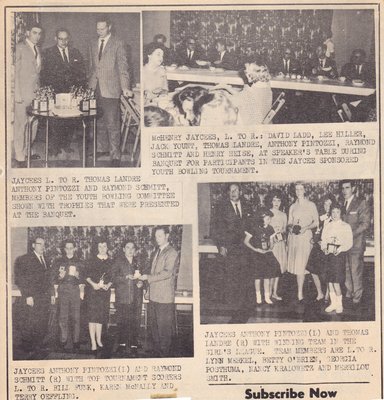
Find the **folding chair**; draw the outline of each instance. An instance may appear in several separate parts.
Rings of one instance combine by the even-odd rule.
[[[121,96],[121,111],[122,117],[121,132],[123,139],[121,147],[122,154],[125,150],[129,135],[132,127],[137,127],[136,131],[133,148],[130,161],[133,162],[137,151],[141,133],[140,112],[137,107],[136,103],[130,98],[126,98],[123,96]],[[141,159],[140,154],[138,154],[136,166],[139,166]]]
[[[262,123],[263,124],[271,124],[274,118],[281,109],[285,103],[285,94],[286,93],[282,92],[280,94],[272,105],[271,109],[269,111],[265,117]]]

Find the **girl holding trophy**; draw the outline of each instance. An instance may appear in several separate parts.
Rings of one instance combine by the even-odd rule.
[[[325,256],[325,262],[326,278],[328,283],[330,299],[330,304],[324,311],[329,312],[343,313],[342,294],[340,284],[344,282],[345,278],[345,253],[352,247],[353,241],[353,236],[351,226],[342,220],[342,206],[335,204],[331,208],[331,222],[324,226],[321,238],[321,248]]]

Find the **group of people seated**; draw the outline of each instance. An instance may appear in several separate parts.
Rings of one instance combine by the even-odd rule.
[[[363,287],[364,254],[366,243],[366,235],[370,226],[370,209],[365,199],[357,197],[355,181],[344,180],[340,182],[340,195],[337,200],[332,193],[327,193],[317,205],[308,199],[309,191],[307,185],[300,182],[294,185],[294,200],[287,209],[288,216],[284,209],[285,196],[281,190],[274,189],[265,195],[264,204],[254,207],[242,197],[241,185],[232,182],[228,187],[228,197],[216,206],[212,222],[212,236],[223,259],[225,268],[228,274],[226,284],[230,299],[244,297],[245,283],[250,279],[255,282],[256,304],[280,302],[285,294],[281,293],[279,278],[287,272],[296,276],[297,282],[297,302],[303,302],[305,293],[303,289],[306,274],[311,274],[316,288],[316,301],[328,301],[323,310],[327,313],[343,313],[345,307],[358,307],[362,301]],[[248,307],[240,301],[239,308]]]
[[[139,255],[135,239],[129,239],[124,241],[117,257],[113,259],[109,256],[111,249],[107,239],[100,237],[95,241],[95,251],[88,261],[78,257],[78,246],[73,238],[63,239],[60,255],[50,262],[45,253],[45,238],[38,236],[32,242],[31,251],[17,259],[15,265],[15,283],[21,292],[20,305],[21,344],[24,351],[31,352],[44,348],[44,340],[48,335],[48,314],[49,304],[57,306],[58,313],[59,337],[56,344],[58,352],[66,352],[70,345],[74,354],[80,351],[80,328],[82,321],[87,320],[89,333],[91,354],[98,356],[103,351],[110,320],[111,289],[114,288],[114,307],[117,313],[118,341],[116,348],[110,342],[108,347],[112,348],[123,356],[136,355],[138,350],[142,311],[143,297],[148,300],[147,311],[149,331],[152,342],[151,356],[169,356],[175,331],[175,314],[174,303],[176,280],[179,263],[179,254],[169,242],[169,226],[159,226],[154,228],[155,250],[149,260],[144,260]],[[81,306],[83,299],[85,304]]]
[[[252,45],[248,46],[241,58],[228,50],[224,39],[215,40],[215,50],[210,54],[206,54],[199,46],[195,37],[187,37],[183,46],[175,51],[165,46],[166,37],[160,33],[144,49],[143,81],[144,85],[145,126],[185,126],[234,125],[247,125],[262,124],[273,103],[272,89],[270,83],[272,75],[308,80],[315,78],[322,79],[333,79],[340,78],[341,82],[354,82],[375,85],[375,67],[366,60],[366,52],[362,49],[355,49],[352,53],[350,61],[343,66],[339,74],[335,60],[333,43],[330,38],[315,48],[312,54],[301,55],[300,60],[289,46],[283,49],[283,53],[274,59],[270,59],[263,51],[257,52]],[[370,98],[363,101],[355,96],[342,96],[332,99],[330,93],[302,92],[292,91],[287,92],[286,103],[287,120],[281,122],[331,122],[339,116],[330,114],[336,103],[348,103],[354,100],[362,103],[358,112],[354,113],[353,120],[367,120],[368,109],[374,108],[374,99]],[[243,88],[236,88],[229,85],[220,85],[188,84],[188,82],[167,81],[167,69],[189,69],[193,68],[217,70],[233,70],[238,71],[244,82]],[[298,111],[309,104],[313,109],[322,111],[317,119],[301,121],[296,115]]]

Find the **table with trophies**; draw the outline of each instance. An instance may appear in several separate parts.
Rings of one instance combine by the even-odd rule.
[[[33,100],[32,105],[27,108],[28,119],[27,134],[27,168],[31,167],[32,128],[33,122],[37,119],[42,120],[45,126],[45,167],[48,167],[48,155],[50,126],[53,121],[58,120],[80,120],[82,124],[82,167],[86,167],[87,152],[86,151],[87,147],[86,142],[88,127],[92,126],[93,140],[93,167],[96,167],[97,125],[96,120],[100,112],[97,108],[95,98],[88,98],[74,101],[73,93],[56,94],[55,99],[53,96]]]

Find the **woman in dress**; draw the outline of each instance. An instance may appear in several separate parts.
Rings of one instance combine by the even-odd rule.
[[[330,305],[324,310],[328,312],[336,311],[336,313],[343,313],[342,294],[340,285],[344,283],[345,279],[345,253],[353,246],[353,233],[350,225],[341,219],[343,207],[335,203],[331,208],[331,215],[332,221],[326,225],[324,227],[321,238],[321,248],[325,256],[325,261],[326,279],[328,283],[330,299]]]
[[[97,243],[97,256],[90,260],[87,266],[86,273],[86,284],[85,298],[87,306],[87,310],[89,327],[89,333],[91,341],[91,348],[92,352],[96,352],[98,347],[103,348],[102,337],[102,330],[103,324],[108,324],[110,301],[110,288],[112,284],[112,262],[108,255],[108,245],[105,239],[99,239]]]
[[[254,274],[256,294],[256,304],[262,304],[261,287],[261,281],[263,278],[264,288],[264,296],[266,304],[273,304],[271,297],[271,279],[279,277],[281,275],[280,266],[272,251],[275,235],[274,230],[270,224],[273,213],[264,207],[263,207],[256,213],[256,220],[252,219],[248,220],[245,230],[245,235],[244,244],[253,252],[250,252],[250,261],[254,266],[255,270]]]
[[[270,83],[271,77],[267,66],[260,59],[255,59],[253,62],[245,63],[244,70],[242,71],[245,82],[244,89],[236,94],[234,92],[233,104],[238,108],[239,116],[243,125],[250,125],[261,124],[272,106],[272,91]]]
[[[268,202],[270,203],[270,210],[273,215],[271,219],[271,225],[275,231],[274,244],[272,251],[274,255],[278,261],[280,265],[281,274],[285,273],[287,269],[287,252],[286,241],[287,217],[286,213],[280,210],[282,203],[283,196],[281,190],[274,190],[269,196]],[[272,298],[276,300],[283,300],[278,294],[278,289],[279,277],[277,277],[272,279]]]
[[[300,303],[303,299],[303,290],[306,268],[309,257],[312,247],[312,229],[317,228],[319,221],[317,209],[315,204],[306,198],[305,188],[302,183],[295,183],[295,190],[296,200],[291,206],[289,210],[288,225],[288,256],[287,271],[292,274],[296,275],[298,290],[297,295]]]
[[[324,227],[331,221],[331,217],[330,213],[331,207],[335,202],[334,196],[328,193],[322,200],[323,209],[319,218],[319,225],[314,234],[312,241],[313,245],[308,262],[307,267],[307,271],[311,273],[317,292],[316,301],[320,301],[324,299],[324,294],[323,294],[321,278],[325,277],[324,276],[324,254],[320,247],[321,234]]]
[[[151,105],[157,105],[160,97],[168,94],[168,85],[165,67],[163,66],[164,48],[160,43],[151,43],[144,48],[144,66],[142,70],[142,78],[144,90],[144,106]]]

